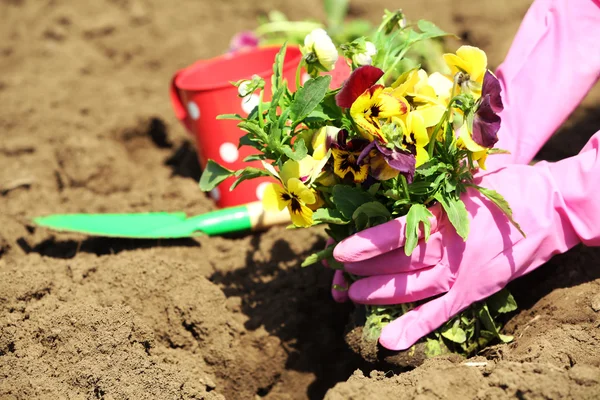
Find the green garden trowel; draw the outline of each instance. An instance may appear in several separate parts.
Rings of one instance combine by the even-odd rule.
[[[32,219],[37,225],[60,231],[74,232],[97,236],[148,239],[160,238],[169,239],[183,238],[204,235],[214,236],[239,232],[260,230],[278,224],[290,222],[289,214],[286,210],[276,213],[266,212],[259,201],[240,206],[231,207],[188,218],[184,212],[128,213],[122,214],[56,214]]]

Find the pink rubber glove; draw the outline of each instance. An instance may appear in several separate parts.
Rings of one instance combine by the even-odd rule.
[[[523,237],[498,208],[474,189],[470,189],[463,197],[469,216],[471,232],[465,243],[437,207],[433,207],[432,233],[427,243],[421,240],[410,258],[404,254],[404,220],[400,219],[362,231],[338,244],[333,254],[351,273],[369,276],[353,283],[349,291],[350,298],[357,303],[372,304],[393,304],[417,301],[437,295],[444,294],[418,307],[384,327],[379,340],[384,347],[393,350],[404,350],[476,301],[480,301],[502,289],[508,282],[533,270],[556,254],[564,252],[581,242],[591,246],[600,245],[600,186],[597,182],[600,171],[600,131],[590,141],[578,156],[555,163],[540,162],[534,166],[514,164],[478,177],[475,184],[500,192],[512,207],[514,217],[528,237]]]
[[[487,165],[490,170],[513,163],[529,163],[540,149],[581,101],[597,80],[600,69],[600,0],[535,0],[526,14],[503,64],[497,69],[496,74],[501,84],[504,109],[501,114],[502,122],[496,147],[509,150],[511,154],[488,157]]]

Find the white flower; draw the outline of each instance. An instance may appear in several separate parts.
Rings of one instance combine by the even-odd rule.
[[[319,28],[314,30],[305,37],[304,45],[307,52],[311,52],[315,54],[320,64],[328,71],[333,70],[338,58],[338,52],[333,42],[324,29]]]
[[[365,44],[365,52],[353,55],[352,59],[355,64],[359,66],[370,65],[372,64],[372,58],[377,54],[377,50],[375,46],[372,42],[366,41]]]

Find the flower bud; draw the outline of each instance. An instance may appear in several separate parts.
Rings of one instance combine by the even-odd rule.
[[[365,44],[365,50],[364,52],[353,55],[352,59],[354,63],[358,66],[371,65],[372,63],[372,58],[377,54],[377,50],[375,46],[372,42],[366,41]]]
[[[319,28],[314,30],[305,37],[304,45],[305,59],[308,62],[317,62],[327,71],[333,70],[338,58],[338,52],[333,42],[324,29]],[[311,61],[311,53],[314,55]],[[314,60],[314,56],[316,56],[316,60]]]

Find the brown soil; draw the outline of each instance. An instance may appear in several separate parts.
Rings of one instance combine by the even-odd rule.
[[[517,336],[514,343],[491,348],[474,360],[487,366],[469,366],[453,357],[431,360],[411,371],[379,370],[352,353],[344,341],[344,328],[353,306],[336,304],[329,298],[330,270],[299,267],[302,258],[325,243],[319,230],[291,231],[279,228],[251,236],[163,241],[140,241],[92,238],[37,229],[29,221],[33,216],[63,212],[185,211],[193,215],[215,208],[198,187],[199,170],[193,143],[173,115],[168,98],[168,83],[175,70],[224,51],[234,32],[255,26],[256,17],[275,7],[297,18],[323,18],[318,1],[292,2],[113,0],[85,1],[27,0],[0,0],[0,325],[0,399],[265,398],[269,399],[462,398],[597,398],[600,394],[599,318],[600,302],[600,251],[579,247],[512,285],[522,310],[508,322],[507,330]],[[409,16],[429,19],[488,51],[492,66],[501,62],[529,2],[520,0],[500,2],[425,0],[404,5]],[[599,125],[596,89],[559,135],[540,156],[554,160],[575,153]],[[364,0],[352,5],[352,15],[377,22],[383,9],[396,7],[390,2]]]

